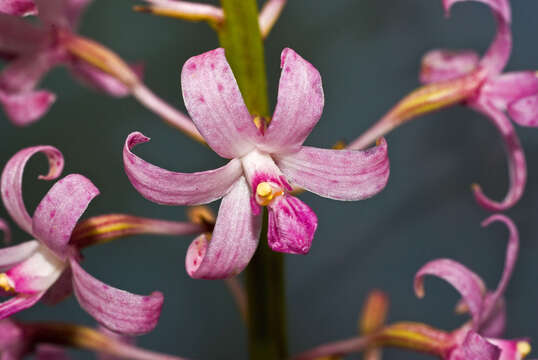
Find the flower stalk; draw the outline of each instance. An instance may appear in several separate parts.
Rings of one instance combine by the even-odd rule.
[[[248,333],[249,353],[251,359],[282,359],[287,357],[286,315],[285,302],[284,269],[284,260],[282,254],[271,251],[267,245],[267,212],[264,208],[263,223],[258,249],[246,270],[246,284],[248,307]],[[225,21],[219,29],[219,41],[226,51],[226,56],[236,78],[246,105],[252,115],[268,116],[268,99],[263,44],[259,26],[257,5],[255,0],[221,0],[221,4],[225,17]]]

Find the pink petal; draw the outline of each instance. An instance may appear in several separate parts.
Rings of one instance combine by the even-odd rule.
[[[0,219],[0,231],[2,231],[4,236],[4,242],[5,244],[9,244],[11,241],[11,232],[9,227],[7,223],[2,219]]]
[[[261,216],[254,216],[250,204],[250,194],[248,184],[242,176],[235,184],[231,191],[222,200],[213,233],[210,239],[204,234],[196,238],[189,247],[186,258],[186,271],[192,278],[219,279],[235,276],[245,268],[254,254],[258,243],[261,226]]]
[[[114,97],[123,97],[130,94],[130,89],[114,77],[91,65],[83,61],[75,61],[71,63],[70,68],[74,76],[81,82],[90,87]],[[137,71],[137,74],[141,79],[143,70],[142,66],[137,66],[132,69]]]
[[[368,198],[380,192],[387,185],[390,169],[386,142],[384,138],[378,146],[364,151],[352,150],[337,150],[321,149],[303,146],[299,152],[288,155],[276,157],[277,164],[281,170],[290,181],[304,188],[321,196],[338,200],[360,200]]]
[[[487,341],[486,339],[474,332],[469,332],[462,346],[463,354],[465,355],[465,359],[482,360],[498,360],[500,356],[501,350],[496,346]]]
[[[12,95],[4,93],[0,89],[0,103],[3,107],[8,118],[12,121],[14,125],[21,126],[27,126],[38,120],[46,114],[56,99],[56,96],[52,93],[44,90],[18,93]]]
[[[416,295],[421,298],[425,295],[423,281],[425,275],[432,275],[440,278],[446,281],[454,287],[461,295],[464,301],[467,305],[472,316],[475,327],[479,327],[481,314],[483,307],[483,303],[484,287],[483,283],[477,275],[466,267],[459,263],[449,259],[437,259],[427,263],[416,273],[414,281],[414,287]]]
[[[18,324],[9,319],[0,320],[0,344],[1,360],[20,360],[29,351],[30,345],[28,342],[28,336]]]
[[[242,168],[240,160],[234,159],[224,166],[214,170],[192,173],[184,173],[174,172],[163,169],[144,161],[131,152],[132,147],[140,143],[148,142],[149,138],[138,132],[129,134],[124,147],[123,156],[125,171],[132,184],[146,199],[157,203],[169,205],[189,205],[209,203],[224,196],[242,174]]]
[[[27,162],[34,154],[42,152],[47,156],[49,164],[49,170],[48,174],[39,176],[39,179],[48,180],[53,180],[57,178],[63,170],[64,162],[63,156],[59,150],[51,146],[35,146],[21,150],[12,157],[5,166],[1,178],[0,190],[3,202],[6,209],[16,223],[24,230],[28,233],[32,235],[32,221],[26,209],[22,196],[22,181],[24,169]]]
[[[122,344],[135,345],[136,341],[136,338],[131,336],[127,336],[112,331],[103,326],[99,326],[99,331],[109,338],[114,340]],[[102,352],[97,354],[98,360],[123,360],[125,357],[120,357]]]
[[[36,349],[36,360],[71,360],[67,353],[66,349],[59,346],[47,344],[39,344]]]
[[[85,310],[101,324],[113,331],[129,335],[138,335],[146,333],[154,329],[158,321],[163,303],[163,295],[159,292],[155,292],[148,296],[143,296],[137,295],[109,286],[94,278],[82,269],[75,259],[70,259],[71,268],[73,272],[73,283],[76,296],[81,306]]]
[[[458,2],[467,1],[476,1],[481,2],[489,6],[493,11],[497,24],[497,33],[495,38],[484,56],[480,62],[480,65],[486,69],[491,74],[496,74],[500,73],[507,63],[510,56],[512,45],[512,36],[510,27],[511,19],[511,8],[508,0],[443,0],[443,3],[448,14],[453,4]]]
[[[503,113],[486,100],[481,99],[470,104],[473,108],[487,116],[496,127],[503,138],[508,159],[509,166],[510,186],[509,190],[505,197],[501,202],[493,201],[485,195],[479,185],[474,185],[473,189],[476,200],[481,206],[490,211],[505,211],[517,203],[521,197],[524,191],[527,177],[527,172],[525,156],[517,135],[511,123]]]
[[[508,109],[509,105],[523,98],[538,94],[538,78],[535,72],[529,71],[523,71],[521,72],[514,72],[501,75],[493,78],[484,83],[480,90],[480,97],[485,98],[491,103],[501,110]]]
[[[0,13],[0,52],[15,55],[20,55],[21,53],[32,52],[36,51],[41,46],[43,42],[48,36],[39,28],[33,25],[29,22],[21,19],[17,17]]]
[[[285,253],[296,254],[306,254],[309,252],[314,234],[318,223],[316,214],[304,203],[296,197],[287,195],[277,197],[268,207],[268,243],[272,250]]]
[[[422,61],[420,76],[420,81],[425,84],[451,80],[468,74],[477,68],[479,60],[479,56],[473,51],[461,51],[439,50],[429,51],[423,58]]]
[[[291,49],[287,48],[282,51],[281,58],[281,65],[282,71],[279,86],[277,103],[273,117],[265,134],[262,149],[268,152],[281,154],[299,151],[300,147],[308,136],[320,118],[324,107],[324,98],[321,77],[316,68]]]
[[[241,157],[254,148],[254,141],[259,137],[259,133],[245,104],[234,76],[225,56],[224,49],[219,48],[191,58],[184,64],[181,75],[182,92],[186,107],[194,123],[210,147],[221,156],[225,158]]]
[[[517,228],[511,219],[501,214],[497,214],[491,216],[482,222],[483,227],[489,226],[492,222],[501,222],[505,224],[509,231],[509,238],[506,253],[505,263],[501,279],[494,293],[487,297],[483,317],[484,320],[489,317],[490,313],[496,309],[498,301],[501,299],[506,289],[516,263],[519,249],[519,236]]]
[[[18,295],[4,302],[0,303],[0,319],[6,318],[18,312],[33,306],[36,302],[37,303],[44,293],[42,292],[29,295]]]
[[[517,123],[522,126],[534,127],[538,127],[538,95],[533,95],[521,99],[509,105],[508,112],[511,118]]]
[[[66,10],[67,0],[35,0],[38,8],[38,16],[42,22],[48,25],[53,25],[62,28],[70,28],[70,23],[66,16]]]
[[[55,305],[62,301],[69,296],[73,292],[72,275],[72,271],[70,268],[66,268],[60,276],[52,286],[47,290],[42,299],[42,302],[48,305]]]
[[[72,29],[76,29],[82,15],[86,8],[93,0],[65,0],[67,1],[65,9],[65,13],[68,20]]]
[[[36,251],[40,244],[35,240],[31,240],[17,245],[4,248],[0,249],[0,272],[4,272],[25,260],[29,257]]]
[[[78,174],[71,174],[56,182],[37,207],[33,217],[33,234],[52,251],[61,258],[65,257],[71,234],[77,222],[87,208],[92,199],[98,195],[99,191],[90,180],[83,176]]]
[[[37,15],[37,9],[33,0],[0,0],[0,13],[18,16],[22,16]]]
[[[498,337],[503,335],[505,331],[506,325],[506,307],[505,302],[502,298],[497,301],[497,305],[489,315],[485,318],[480,326],[479,330],[482,335],[486,337]]]

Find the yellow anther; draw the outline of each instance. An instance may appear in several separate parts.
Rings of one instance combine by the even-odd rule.
[[[531,347],[529,343],[526,341],[519,341],[517,344],[517,350],[522,357],[523,358],[527,356],[531,351]]]
[[[266,182],[262,182],[257,185],[256,192],[257,201],[260,205],[265,206],[269,205],[272,200],[277,197],[285,193],[279,189],[275,189],[270,183]]]
[[[262,182],[258,184],[256,191],[257,195],[263,198],[265,198],[269,197],[272,193],[272,188],[270,184],[266,182]]]
[[[12,282],[10,278],[4,273],[0,273],[0,288],[4,290],[6,292],[11,292],[15,290]]]

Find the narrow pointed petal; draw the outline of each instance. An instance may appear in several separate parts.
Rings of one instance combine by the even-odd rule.
[[[70,259],[71,268],[73,272],[73,283],[76,296],[82,308],[84,309],[102,325],[116,332],[128,335],[140,335],[148,332],[154,329],[158,321],[163,303],[163,295],[159,292],[155,292],[148,296],[143,296],[132,294],[128,292],[108,286],[90,275],[84,270],[80,266],[76,260]]]
[[[32,220],[26,209],[22,196],[22,181],[25,165],[32,156],[37,153],[42,153],[47,156],[49,164],[49,170],[48,174],[39,176],[39,179],[48,180],[53,180],[57,178],[63,170],[64,162],[63,156],[59,150],[51,146],[35,146],[21,150],[12,157],[5,166],[1,176],[0,189],[3,202],[6,209],[16,223],[24,230],[28,233],[32,235]]]
[[[505,301],[501,297],[497,302],[496,306],[487,318],[483,319],[483,323],[481,325],[479,329],[480,334],[486,337],[500,337],[504,334],[506,327],[506,322],[507,318]]]
[[[497,14],[502,17],[505,22],[510,23],[511,21],[511,10],[509,0],[443,0],[443,4],[448,16],[451,8],[455,3],[469,1],[474,1],[483,3],[489,6],[495,14]]]
[[[234,76],[225,56],[224,49],[219,48],[191,58],[184,64],[181,75],[182,92],[186,107],[194,123],[210,147],[221,156],[225,158],[234,158],[243,156],[254,148],[254,140],[259,137],[259,133],[245,104]]]
[[[2,0],[0,3],[0,13],[18,16],[22,16],[37,15],[37,9],[35,4],[33,0]]]
[[[78,174],[71,174],[56,182],[39,204],[33,216],[33,234],[43,243],[56,254],[60,257],[65,257],[71,234],[77,222],[87,208],[92,199],[98,195],[99,191],[90,180],[83,176]]]
[[[321,196],[338,200],[362,200],[373,196],[382,190],[388,182],[390,168],[386,141],[382,139],[379,145],[365,151],[353,150],[339,150],[321,149],[303,146],[297,153],[276,157],[276,162],[280,169],[291,182]]]
[[[306,254],[309,252],[314,234],[316,230],[318,222],[316,214],[303,202],[294,196],[286,195],[276,198],[273,203],[268,206],[268,243],[272,250],[285,253],[296,254]]]
[[[536,76],[536,72],[528,71],[523,71],[521,72],[513,72],[494,77],[483,84],[480,90],[480,96],[487,99],[491,103],[501,110],[507,109],[510,105],[519,100],[529,96],[538,95],[538,77]]]
[[[468,74],[477,68],[479,61],[479,56],[473,51],[466,51],[434,50],[429,52],[423,57],[421,66],[420,79],[421,83],[425,84],[451,80]]]
[[[496,346],[489,342],[484,338],[478,334],[474,332],[469,332],[463,343],[462,347],[462,351],[465,356],[465,359],[482,360],[498,360],[502,351]]]
[[[481,223],[484,228],[494,222],[501,222],[505,224],[509,231],[509,236],[504,267],[501,279],[495,291],[491,295],[487,297],[483,317],[485,321],[496,308],[499,300],[500,300],[504,293],[511,277],[516,263],[519,249],[519,234],[516,226],[510,218],[500,214],[496,214],[491,216]]]
[[[509,105],[508,110],[509,115],[515,122],[521,126],[534,127],[538,127],[538,95],[533,95],[521,99]]]
[[[242,174],[241,160],[234,159],[224,166],[214,170],[194,173],[182,173],[169,171],[158,167],[143,160],[131,152],[132,147],[140,143],[148,142],[149,138],[138,132],[134,132],[129,135],[126,141],[123,153],[125,171],[132,184],[146,199],[160,204],[173,205],[192,205],[209,203],[224,196]]]
[[[39,344],[36,349],[36,360],[68,360],[72,359],[68,356],[66,349],[58,346],[47,344]]]
[[[52,306],[57,304],[72,294],[73,290],[72,277],[72,270],[68,267],[64,269],[64,270],[60,276],[55,282],[47,291],[42,298],[42,302],[48,305]]]
[[[0,13],[0,52],[13,55],[17,55],[24,53],[33,52],[38,49],[47,36],[42,30],[26,21],[14,16]]]
[[[0,249],[0,272],[4,272],[25,260],[29,257],[36,251],[39,246],[39,244],[36,240],[32,240],[16,245]]]
[[[0,89],[0,102],[7,116],[12,123],[17,126],[27,126],[35,122],[44,116],[49,110],[56,99],[55,94],[44,90],[34,91],[12,94],[3,93]]]
[[[0,231],[4,232],[3,233],[4,238],[4,242],[5,244],[9,244],[11,241],[11,232],[9,227],[7,223],[2,219],[0,219]]]
[[[69,20],[67,18],[66,14],[66,10],[67,4],[69,0],[33,0],[36,2],[38,9],[38,16],[42,22],[48,25],[52,25],[63,28],[69,28],[70,26]]]
[[[0,303],[0,319],[4,319],[18,312],[31,307],[40,300],[44,293],[43,292],[30,295],[18,295],[4,302]]]
[[[96,90],[115,97],[123,97],[128,95],[132,92],[128,87],[116,78],[97,68],[83,61],[76,61],[71,64],[70,69],[73,75],[80,81],[87,86]],[[143,70],[143,66],[131,66],[140,79],[142,76]]]
[[[523,194],[525,188],[527,177],[527,170],[525,156],[524,152],[513,126],[502,111],[499,110],[486,100],[480,100],[470,105],[476,110],[486,115],[495,126],[500,133],[505,145],[508,161],[510,184],[509,190],[504,199],[500,202],[492,200],[485,195],[479,185],[473,185],[473,191],[477,202],[485,209],[491,211],[504,211],[510,208],[517,203]]]
[[[282,69],[275,112],[264,137],[264,144],[260,147],[268,152],[281,154],[299,151],[301,146],[317,123],[322,113],[324,105],[324,98],[321,77],[316,68],[291,49],[287,48],[282,51],[281,58],[281,65]]]
[[[474,326],[478,327],[480,323],[480,318],[483,307],[484,285],[478,276],[466,267],[459,263],[449,259],[437,259],[429,262],[425,265],[416,273],[414,281],[414,287],[416,295],[421,298],[425,295],[423,281],[425,275],[432,275],[438,277],[444,280],[454,287],[461,295],[464,301],[467,305],[472,316]]]
[[[186,271],[192,278],[217,279],[227,278],[237,275],[247,266],[257,247],[261,226],[261,216],[254,216],[250,204],[250,194],[248,184],[242,176],[236,183],[232,189],[223,199],[220,206],[215,227],[211,238],[204,234],[196,238],[189,247],[186,258]]]

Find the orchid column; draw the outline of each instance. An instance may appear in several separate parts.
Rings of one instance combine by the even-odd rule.
[[[284,271],[284,260],[282,254],[271,251],[267,245],[267,213],[265,209],[264,214],[263,228],[261,232],[259,245],[255,255],[247,268],[246,275],[248,299],[248,313],[247,320],[249,341],[249,353],[251,359],[282,359],[287,357],[287,352]],[[234,73],[246,105],[252,115],[264,117],[268,116],[268,102],[263,44],[258,22],[258,14],[256,0],[220,0],[224,11],[225,20],[219,29],[219,38],[221,46],[225,48],[227,59]]]

